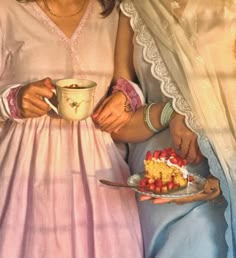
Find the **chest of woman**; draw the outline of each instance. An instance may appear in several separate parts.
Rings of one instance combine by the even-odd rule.
[[[26,82],[41,79],[48,76],[54,79],[76,76],[88,77],[99,82],[108,81],[111,79],[113,72],[115,40],[118,23],[118,12],[114,11],[109,17],[104,18],[100,15],[101,9],[96,0],[91,0],[78,26],[74,28],[74,32],[70,38],[51,20],[45,14],[36,3],[24,4],[15,4],[10,0],[12,6],[5,9],[0,7],[0,17],[2,39],[1,48],[3,49],[0,68],[0,86],[8,84]]]

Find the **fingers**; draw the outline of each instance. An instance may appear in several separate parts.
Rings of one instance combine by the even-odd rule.
[[[153,198],[149,196],[143,195],[140,196],[140,201],[152,200],[153,205],[154,204],[159,204],[174,203],[180,205],[181,205],[193,202],[202,201],[211,201],[215,199],[221,195],[221,192],[219,180],[215,177],[214,176],[210,176],[206,181],[205,186],[204,184],[203,192],[190,196],[179,198],[157,198],[153,199]]]
[[[129,117],[126,113],[125,108],[126,96],[121,92],[116,92],[104,100],[103,102],[94,113],[92,117],[94,121],[99,127],[101,129],[105,131],[111,132],[115,130],[119,130],[127,121]]]
[[[189,151],[190,144],[191,142],[187,136],[184,137],[186,138],[181,138],[181,144],[179,148],[180,154],[181,157],[187,159],[187,158]]]
[[[33,97],[31,98],[23,97],[22,106],[22,115],[23,113],[25,117],[28,117],[31,112],[33,117],[34,117],[37,115],[39,115],[40,116],[45,114],[46,111],[47,113],[50,109],[49,105],[44,102],[45,101],[38,99],[40,98]]]
[[[180,205],[193,202],[205,200],[206,196],[204,195],[206,194],[201,193],[191,196],[179,198],[174,200],[173,202]]]
[[[188,128],[185,123],[184,117],[178,114],[176,114],[172,120],[170,122],[170,129],[175,149],[178,151],[180,156],[188,161],[188,163],[192,163],[197,164],[203,159],[203,157],[199,149],[197,139],[197,135]]]
[[[131,118],[131,113],[123,113],[121,116],[117,117],[116,116],[112,114],[106,119],[105,119],[100,127],[101,130],[104,131],[111,133],[112,132],[116,132],[126,124],[128,123],[128,122]]]
[[[119,118],[122,114],[124,110],[120,110],[113,107],[113,102],[111,97],[106,98],[103,102],[99,107],[94,113],[92,117],[93,117],[94,121],[101,127],[105,127],[108,122],[108,121],[107,121],[109,117],[113,116],[113,117],[112,121],[109,118],[109,122],[111,122],[114,121]]]
[[[185,151],[187,151],[183,154],[186,156],[184,156],[188,162],[189,163],[195,163],[196,157],[197,159],[198,151],[198,145],[195,138],[193,135],[194,138],[188,139],[188,143],[186,145],[188,146]],[[182,150],[182,145],[181,148]]]
[[[139,198],[140,201],[144,201],[151,200],[153,204],[163,204],[170,203],[175,199],[173,198],[152,198],[151,196],[145,195],[141,195]]]
[[[194,134],[190,131],[186,131],[184,135],[179,136],[179,143],[181,140],[181,143],[179,147],[179,150],[180,156],[186,159],[191,163],[195,159],[196,155],[196,147],[197,145],[195,143],[195,134]]]
[[[157,198],[153,199],[152,203],[155,204],[164,204],[173,202],[174,199],[172,198]]]
[[[175,202],[177,204],[185,204],[190,202],[203,201],[210,201],[216,199],[221,193],[221,192],[218,180],[212,179],[214,180],[208,179],[205,184],[204,187],[204,191],[195,195],[177,199],[172,202]]]
[[[152,200],[152,197],[147,195],[141,195],[139,198],[140,201]]]
[[[37,113],[30,110],[25,110],[21,112],[22,117],[27,118],[36,118],[40,116],[41,116],[37,111]],[[43,115],[46,113],[42,112],[42,116]]]
[[[102,130],[106,130],[105,129],[108,125],[112,126],[112,123],[117,121],[117,122],[119,121],[122,114],[119,113],[115,111],[115,112],[112,111],[108,109],[105,109],[100,112],[100,114],[95,119],[96,122]]]
[[[199,148],[198,147],[197,155],[194,161],[193,162],[195,165],[199,164],[203,159],[204,157],[201,152]]]
[[[211,201],[215,199],[221,195],[221,191],[219,190],[212,190],[210,194],[209,192],[204,200]]]
[[[124,96],[116,95],[115,96],[111,96],[106,99],[99,107],[95,112],[92,117],[96,125],[103,131],[105,131],[109,133],[116,132],[121,128],[128,123],[131,118],[133,113],[132,112],[128,112],[124,110],[124,103],[121,103],[120,98]]]
[[[178,145],[178,149],[180,156],[188,161],[188,163],[198,164],[203,158],[203,156],[200,151],[198,145],[197,141],[197,137],[194,133],[190,132],[190,133],[180,137],[180,136],[173,138],[174,142],[174,146],[177,147]]]
[[[192,196],[180,198],[175,200],[174,203],[179,204],[177,205],[182,205],[188,203],[200,201],[204,201],[208,200],[209,196],[205,193],[200,193]]]
[[[178,135],[172,135],[172,139],[173,141],[174,147],[176,150],[180,150],[182,141],[181,137]]]
[[[103,121],[102,125],[100,127],[101,130],[109,133],[113,132],[119,125],[117,120],[115,120],[115,122],[113,117],[109,117],[104,121]]]
[[[47,113],[50,109],[50,108],[48,104],[44,102],[43,97],[45,97],[50,99],[53,95],[52,88],[52,83],[50,79],[46,77],[46,79],[36,82],[32,83],[21,88],[17,97],[18,97],[18,104],[22,117],[28,118],[30,117],[34,117],[41,116]],[[48,84],[47,85],[46,87],[44,83]]]
[[[211,199],[213,199],[217,197],[221,194],[220,184],[218,179],[216,177],[212,176],[210,178],[209,176],[204,186],[204,191],[205,193],[210,195]]]
[[[106,113],[105,110],[106,112],[105,108],[110,99],[109,97],[107,98],[101,103],[92,116],[92,118],[98,122],[103,120],[103,119],[107,117]],[[103,111],[104,109],[105,111]]]

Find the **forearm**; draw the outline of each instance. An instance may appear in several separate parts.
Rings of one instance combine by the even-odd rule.
[[[144,111],[145,107],[144,106],[140,108],[135,112],[134,112],[129,122],[117,132],[112,134],[113,139],[117,141],[128,142],[139,142],[144,141],[148,139],[154,135],[154,132],[149,129],[146,122],[145,121],[145,116]],[[152,106],[149,113],[150,115],[150,120],[154,128],[158,130],[162,130],[164,128],[162,124],[161,123],[160,119],[163,108],[164,107],[166,103],[157,103],[153,105]]]

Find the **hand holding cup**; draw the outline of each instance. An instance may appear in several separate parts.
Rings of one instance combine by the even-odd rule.
[[[52,89],[54,89],[54,87],[51,79],[50,78],[46,78],[39,81],[33,82],[26,85],[20,88],[20,89],[17,96],[17,103],[20,113],[21,117],[26,118],[31,118],[38,117],[44,115],[51,109],[49,105],[42,99],[46,98],[50,99],[53,95]]]
[[[49,100],[48,98],[44,98],[45,101],[58,115],[67,120],[78,121],[85,119],[91,115],[93,111],[94,105],[94,99],[95,91],[97,84],[91,80],[81,79],[64,79],[56,82],[55,85],[56,88],[52,91],[57,95],[58,107],[54,106]]]

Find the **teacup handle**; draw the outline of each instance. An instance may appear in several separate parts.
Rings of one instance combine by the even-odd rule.
[[[44,101],[59,115],[59,113],[57,107],[56,107],[52,104],[48,98],[44,97]],[[54,89],[52,89],[53,92],[56,96],[56,90]]]

